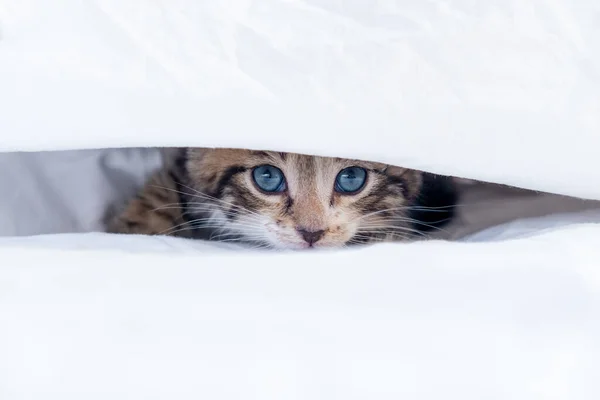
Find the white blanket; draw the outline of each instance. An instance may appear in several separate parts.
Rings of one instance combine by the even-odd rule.
[[[212,145],[285,150],[382,160],[395,164],[584,197],[600,198],[599,174],[596,161],[600,140],[600,45],[599,4],[586,0],[485,0],[414,1],[240,0],[225,1],[159,0],[140,2],[117,0],[79,1],[3,0],[0,4],[0,150],[21,150],[152,145]]]
[[[600,213],[594,211],[512,223],[468,236],[474,243],[435,241],[405,245],[390,244],[338,252],[282,253],[240,252],[221,246],[170,238],[124,237],[94,233],[104,204],[143,179],[157,160],[151,151],[123,150],[0,155],[0,234],[9,235],[0,239],[0,399],[249,399],[486,399],[598,399],[600,391],[597,375],[600,352],[600,232]],[[600,5],[585,0],[399,1],[250,0],[220,1],[88,1],[0,0],[0,152],[152,146],[231,146],[372,159],[435,172],[600,200],[600,166],[596,153],[600,143]]]

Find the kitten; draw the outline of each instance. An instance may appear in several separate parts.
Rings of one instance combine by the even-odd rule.
[[[162,234],[210,240],[235,241],[272,248],[289,249],[302,249],[312,247],[338,247],[350,244],[416,239],[443,225],[453,217],[457,196],[451,179],[404,168],[373,162],[266,151],[226,149],[188,148],[184,149],[169,149],[172,153],[164,167],[153,176],[137,196],[131,200],[122,211],[108,221],[108,232],[157,235]]]

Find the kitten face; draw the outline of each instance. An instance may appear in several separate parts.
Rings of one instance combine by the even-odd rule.
[[[406,207],[419,191],[422,177],[420,172],[378,163],[294,154],[230,149],[208,149],[192,148],[187,150],[186,168],[190,187],[187,209],[190,221],[199,220],[206,227],[215,230],[212,238],[222,240],[240,240],[274,248],[297,249],[312,247],[337,247],[348,244],[390,239],[398,240],[411,235],[411,230]]]

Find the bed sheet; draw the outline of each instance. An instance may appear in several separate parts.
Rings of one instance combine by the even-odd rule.
[[[211,146],[268,149],[376,160],[441,173],[581,197],[600,199],[597,150],[600,146],[600,4],[587,0],[492,0],[481,2],[462,0],[408,2],[404,1],[238,0],[233,1],[157,0],[138,2],[115,0],[61,0],[58,6],[45,0],[3,0],[0,4],[0,151],[157,146]]]
[[[294,256],[273,253],[208,251],[195,241],[95,234],[75,236],[73,240],[53,234],[54,246],[38,246],[31,241],[1,245],[2,265],[0,288],[0,396],[6,400],[29,399],[200,399],[389,399],[408,398],[420,400],[447,398],[478,400],[483,398],[518,399],[595,400],[600,394],[596,363],[600,355],[600,268],[600,227],[582,224],[525,239],[480,243],[451,243],[440,241],[407,245],[381,245],[342,252],[295,252]],[[107,249],[96,245],[104,241],[114,241]]]

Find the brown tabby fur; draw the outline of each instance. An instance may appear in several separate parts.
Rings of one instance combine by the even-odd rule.
[[[157,235],[163,234],[183,237],[245,242],[272,248],[336,247],[348,244],[388,240],[400,240],[415,237],[414,222],[408,216],[407,210],[419,195],[423,184],[423,173],[417,171],[380,163],[286,153],[229,149],[188,148],[179,150],[165,163],[165,168],[157,172],[134,199],[108,223],[108,232]],[[263,193],[252,181],[252,168],[266,164],[276,166],[284,172],[287,188],[284,193]],[[334,189],[336,176],[343,169],[351,166],[363,167],[368,171],[367,182],[362,190],[353,195],[337,193]],[[309,244],[299,235],[300,231],[323,232],[317,242]]]

